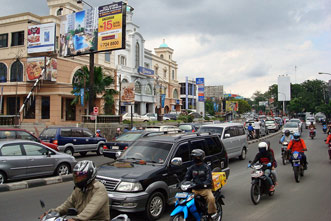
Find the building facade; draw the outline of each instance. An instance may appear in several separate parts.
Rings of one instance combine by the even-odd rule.
[[[180,82],[180,98],[182,102],[182,109],[189,110],[195,112],[197,112],[197,88],[195,79],[188,79],[188,77],[186,77],[186,80]]]

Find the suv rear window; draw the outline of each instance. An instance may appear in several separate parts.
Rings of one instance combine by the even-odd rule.
[[[40,135],[41,138],[42,136],[42,139],[53,138],[55,138],[57,130],[57,128],[47,128],[49,129],[45,129]]]
[[[199,129],[199,133],[202,133],[209,132],[213,134],[216,134],[221,135],[223,131],[223,127],[202,127]]]

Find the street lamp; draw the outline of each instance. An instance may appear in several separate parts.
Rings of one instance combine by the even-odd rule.
[[[92,9],[94,8],[89,4],[83,0],[77,0],[77,4],[85,3],[87,5]]]
[[[321,74],[331,75],[331,73],[319,72],[318,74],[322,75]]]

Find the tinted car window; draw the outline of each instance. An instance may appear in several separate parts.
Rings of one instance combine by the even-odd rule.
[[[216,153],[220,153],[223,152],[224,148],[223,144],[220,142],[219,138],[215,137],[212,137],[212,138],[214,141],[216,145],[215,149],[216,147]]]
[[[182,143],[184,144],[180,144],[175,155],[175,157],[181,157],[183,162],[191,161],[190,160],[190,151],[189,144],[187,143]]]
[[[71,129],[70,129],[65,128],[61,129],[60,135],[63,137],[71,137]]]
[[[238,135],[237,128],[235,127],[230,127],[230,131],[229,129],[230,133],[230,136],[233,137]]]
[[[16,131],[17,135],[17,139],[21,139],[34,141],[39,142],[39,140],[35,137],[28,133],[24,131]]]
[[[38,145],[32,144],[24,144],[24,148],[27,156],[35,156],[46,155],[48,151],[48,149]]]
[[[196,149],[200,149],[206,152],[205,147],[205,141],[203,140],[193,140],[195,141],[191,141],[192,150]]]
[[[199,129],[199,133],[202,133],[209,132],[213,134],[216,134],[221,135],[223,131],[223,127],[202,127]]]
[[[238,135],[245,135],[245,131],[243,127],[242,126],[238,126],[240,127],[237,127],[238,131]]]
[[[223,139],[226,139],[225,134],[230,134],[231,137],[230,130],[230,128],[226,128],[225,130]]]
[[[117,141],[134,141],[138,139],[141,135],[140,133],[126,133],[122,135],[115,140]]]
[[[215,140],[214,140],[210,137],[208,137],[205,139],[207,147],[206,149],[206,153],[207,157],[209,155],[213,155],[218,153],[220,148],[219,149],[216,142],[215,144]]]
[[[19,144],[9,144],[11,145],[6,145],[1,148],[1,155],[4,156],[21,156],[23,155]]]
[[[74,137],[83,137],[83,134],[81,129],[75,129],[75,128],[71,130],[71,136]]]
[[[57,130],[57,128],[50,128],[46,129],[41,133],[40,137],[47,138],[55,138]]]
[[[16,136],[15,131],[0,131],[0,139],[16,139]]]
[[[86,137],[93,137],[92,131],[91,133],[89,130],[84,129],[83,132],[83,136]]]

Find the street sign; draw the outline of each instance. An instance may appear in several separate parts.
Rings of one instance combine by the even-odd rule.
[[[98,115],[99,112],[98,107],[93,107],[93,115]]]

